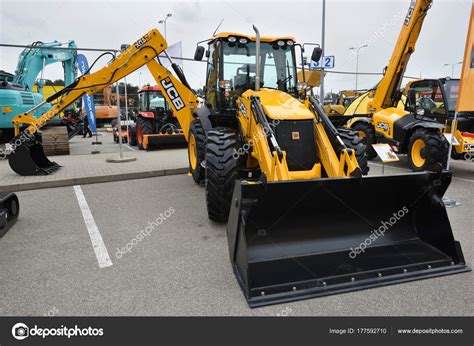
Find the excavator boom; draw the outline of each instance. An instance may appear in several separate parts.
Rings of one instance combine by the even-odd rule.
[[[391,107],[396,105],[400,99],[400,95],[399,91],[406,68],[412,53],[415,51],[415,46],[419,36],[426,15],[432,4],[432,0],[412,0],[393,52],[383,77],[376,89],[371,108],[375,108],[375,111],[385,108]]]
[[[18,135],[12,140],[13,152],[9,157],[9,163],[13,170],[21,175],[41,175],[48,174],[56,170],[60,166],[47,159],[40,144],[34,135],[40,129],[70,105],[87,93],[91,95],[120,80],[144,65],[148,67],[168,102],[172,106],[186,137],[187,136],[194,110],[198,105],[198,98],[190,88],[181,71],[175,63],[171,65],[178,76],[178,79],[155,59],[159,54],[164,53],[168,59],[166,52],[167,42],[157,29],[153,29],[134,43],[107,66],[94,73],[82,75],[64,89],[48,98],[46,102],[58,100],[53,107],[38,118],[29,115],[34,109],[26,113],[17,115],[12,122]],[[23,132],[19,133],[21,124],[29,125]]]
[[[344,115],[372,115],[376,112],[389,107],[396,107],[401,98],[400,88],[406,68],[411,56],[415,50],[415,46],[420,34],[423,23],[428,11],[432,5],[432,0],[412,0],[405,18],[403,22],[402,27],[387,67],[385,68],[383,77],[373,91],[362,95],[351,103]]]

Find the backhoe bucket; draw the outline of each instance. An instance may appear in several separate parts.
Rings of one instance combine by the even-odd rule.
[[[17,197],[14,193],[10,193],[0,192],[0,237],[2,237],[16,222],[18,218],[19,212],[19,202]]]
[[[28,137],[20,135],[11,140],[14,145],[18,142],[22,144],[15,146],[8,159],[10,167],[18,174],[23,176],[40,175],[47,175],[62,167],[55,162],[51,162],[45,155],[41,142],[34,136]]]
[[[399,175],[275,182],[268,183],[241,181],[236,182],[227,229],[230,257],[234,272],[250,306],[254,307],[319,296],[468,271],[459,242],[455,241],[442,198],[451,181],[451,172],[435,173],[424,172]]]

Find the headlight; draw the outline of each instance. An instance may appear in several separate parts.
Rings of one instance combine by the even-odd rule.
[[[247,42],[247,39],[245,38],[240,38],[239,41],[239,43],[244,44],[248,43]]]
[[[306,84],[308,83],[302,82],[298,82],[296,86],[297,91],[301,91],[306,90],[308,85]]]
[[[281,40],[277,42],[277,45],[280,46],[284,46],[285,44],[285,42]]]
[[[230,36],[229,38],[228,36],[228,41],[232,43],[236,42],[237,41],[236,37]]]
[[[223,89],[229,89],[231,88],[231,84],[230,80],[223,80],[219,81],[219,87]]]
[[[291,46],[295,43],[293,41],[289,40],[288,39],[287,44],[289,46]]]

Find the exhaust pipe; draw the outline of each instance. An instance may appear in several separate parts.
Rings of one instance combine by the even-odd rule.
[[[261,67],[260,62],[260,34],[258,29],[254,24],[253,26],[256,36],[256,67],[255,86],[255,91],[259,91],[260,89],[260,71]]]

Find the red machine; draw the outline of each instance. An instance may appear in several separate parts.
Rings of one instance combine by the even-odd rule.
[[[142,88],[138,91],[139,95],[139,113],[137,117],[135,129],[136,141],[140,149],[144,150],[148,150],[153,147],[161,147],[164,145],[186,145],[184,134],[175,115],[158,87],[149,85]]]

